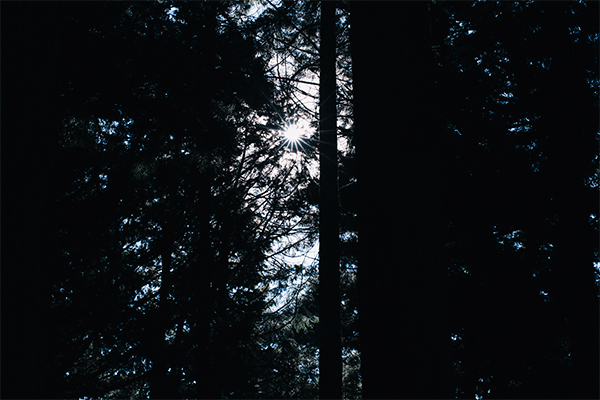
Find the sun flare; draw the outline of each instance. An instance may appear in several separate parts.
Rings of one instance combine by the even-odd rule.
[[[290,150],[294,152],[301,151],[306,148],[307,144],[307,132],[304,126],[296,123],[289,123],[282,129],[281,134],[282,140],[284,145]]]
[[[283,131],[283,136],[286,141],[290,144],[295,144],[299,143],[302,139],[304,135],[303,131],[299,126],[295,124],[291,124],[286,127]]]

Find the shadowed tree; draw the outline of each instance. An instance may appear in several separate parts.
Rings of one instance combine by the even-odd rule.
[[[255,397],[269,389],[265,378],[281,360],[260,363],[269,336],[260,331],[269,322],[267,288],[275,272],[268,271],[267,259],[274,241],[291,233],[306,215],[299,210],[298,192],[307,184],[298,178],[298,168],[280,161],[285,151],[272,127],[277,106],[270,103],[270,84],[264,80],[264,62],[257,57],[254,36],[248,27],[228,18],[234,3],[179,3],[176,13],[168,3],[136,3],[76,4],[67,14],[78,42],[64,92],[67,113],[61,137],[61,184],[59,192],[61,265],[54,290],[53,316],[60,321],[55,333],[61,345],[52,371],[61,397],[93,396],[134,397]],[[156,53],[165,57],[162,63],[153,62]],[[288,271],[277,271],[283,280]]]
[[[441,133],[440,125],[436,118],[436,98],[433,91],[433,54],[431,50],[428,5],[424,2],[351,2],[351,47],[353,63],[354,106],[359,194],[359,237],[358,282],[363,390],[363,398],[431,398],[450,397],[447,388],[450,368],[446,356],[449,337],[445,324],[445,271],[442,262],[442,222],[440,218],[440,183],[439,160]]]
[[[319,146],[320,167],[319,254],[319,312],[320,318],[319,397],[323,399],[342,398],[342,367],[341,340],[339,236],[339,204],[338,200],[337,151],[336,74],[336,43],[335,2],[324,0],[321,4],[320,54],[320,92],[319,125],[320,129]]]
[[[597,184],[593,183],[597,159],[597,10],[598,2],[528,3],[493,2],[484,4],[454,3],[447,5],[451,27],[442,51],[446,105],[442,110],[453,136],[446,183],[447,192],[444,210],[450,227],[446,233],[449,247],[452,300],[452,330],[456,352],[455,370],[457,395],[499,398],[596,398],[598,389],[598,367],[579,370],[584,365],[598,365],[598,289],[593,269],[597,240],[593,225],[597,209]]]
[[[57,255],[56,242],[55,210],[57,141],[61,121],[59,91],[60,81],[65,71],[63,47],[72,38],[65,36],[63,6],[53,3],[14,2],[2,4],[2,269],[2,398],[52,398],[52,381],[45,366],[52,358],[53,340],[49,333],[53,321],[49,318],[50,292]]]

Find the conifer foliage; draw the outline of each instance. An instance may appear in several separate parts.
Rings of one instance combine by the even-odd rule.
[[[236,4],[190,2],[179,4],[162,3],[102,4],[73,11],[72,22],[80,41],[72,61],[76,66],[65,87],[64,131],[61,136],[60,245],[60,267],[53,293],[57,354],[53,380],[59,397],[90,396],[173,398],[183,397],[263,397],[269,373],[280,364],[267,341],[268,332],[263,316],[272,297],[267,291],[273,276],[284,281],[287,271],[274,271],[268,259],[275,241],[296,233],[305,216],[295,204],[303,185],[296,176],[301,171],[293,164],[280,161],[285,150],[271,126],[279,122],[270,84],[265,79],[265,62],[257,57],[252,34],[234,19]]]

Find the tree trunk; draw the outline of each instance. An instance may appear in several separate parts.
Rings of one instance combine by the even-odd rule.
[[[342,378],[341,347],[339,246],[337,179],[336,76],[335,65],[336,55],[335,40],[335,2],[323,1],[321,5],[320,82],[320,140],[319,144],[320,166],[320,218],[319,233],[320,237],[319,272],[319,304],[320,312],[319,327],[320,331],[319,378],[319,395],[321,399],[341,398]]]
[[[2,391],[1,398],[52,398],[48,364],[52,359],[52,328],[49,316],[51,301],[50,292],[56,258],[55,192],[58,134],[61,128],[61,117],[59,105],[60,76],[62,72],[60,50],[64,49],[65,12],[60,4],[50,3],[25,2],[2,4],[2,48],[4,59],[2,66],[2,206]]]
[[[446,355],[451,341],[444,322],[444,283],[445,271],[441,262],[443,241],[440,211],[439,144],[441,129],[437,126],[432,77],[433,56],[429,42],[428,4],[424,2],[351,2],[351,44],[353,63],[355,134],[360,189],[358,281],[363,398],[427,398],[452,397],[445,387],[451,371]]]

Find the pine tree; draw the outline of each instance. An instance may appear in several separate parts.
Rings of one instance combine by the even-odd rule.
[[[586,4],[492,3],[448,6],[451,34],[441,49],[447,105],[444,109],[456,155],[449,168],[447,213],[451,228],[448,232],[452,278],[452,298],[459,300],[452,320],[457,359],[455,365],[463,396],[510,398],[594,396],[594,378],[575,378],[575,352],[571,346],[573,318],[565,318],[570,301],[563,303],[557,293],[568,291],[568,279],[579,279],[579,310],[588,309],[587,316],[596,315],[593,297],[593,231],[583,216],[573,218],[571,212],[556,208],[557,192],[578,194],[582,215],[591,213],[594,194],[584,183],[593,173],[593,136],[591,127],[592,88],[584,82],[588,73],[594,69],[594,40],[588,34],[596,24],[586,18]],[[578,254],[588,262],[569,258],[578,268],[569,268],[568,277],[557,278],[562,270],[557,240],[561,229],[557,221],[580,220],[578,229],[568,228],[571,237],[577,237]],[[575,121],[565,117],[569,105],[555,97],[549,97],[566,78],[572,98],[580,101],[574,108],[591,110]],[[578,164],[565,161],[563,151],[567,146],[578,153]],[[560,65],[567,57],[574,61],[567,72]],[[562,139],[562,151],[550,150]],[[579,132],[568,139],[563,133],[572,130]],[[577,338],[578,344],[589,339]],[[560,180],[558,170],[564,170]]]
[[[341,364],[340,277],[339,246],[339,211],[337,165],[337,125],[336,102],[336,59],[335,4],[331,2],[321,2],[320,52],[320,97],[319,101],[320,123],[319,149],[320,167],[319,266],[319,312],[320,318],[319,397],[325,399],[342,398],[342,369]]]
[[[446,353],[447,330],[445,322],[445,271],[442,262],[442,222],[440,212],[440,145],[443,135],[435,113],[438,104],[433,94],[433,54],[431,50],[428,7],[427,3],[402,2],[398,3],[351,3],[351,44],[353,63],[354,109],[360,204],[358,277],[363,393],[364,398],[435,398],[448,396],[449,368]]]
[[[300,188],[294,166],[280,163],[286,149],[273,139],[273,129],[262,120],[275,117],[269,85],[264,79],[264,65],[256,56],[252,32],[229,18],[231,9],[227,4],[182,3],[177,5],[153,3],[151,7],[141,4],[100,5],[94,12],[106,16],[99,22],[87,20],[89,8],[71,17],[82,32],[79,58],[90,68],[107,73],[99,83],[89,81],[89,69],[77,70],[70,78],[65,96],[69,107],[62,139],[65,181],[61,200],[63,267],[56,283],[54,313],[61,322],[57,333],[61,345],[55,377],[62,396],[132,396],[257,397],[268,369],[255,361],[261,350],[260,328],[268,300],[269,273],[267,261],[274,241],[292,233],[303,216],[292,205]],[[149,63],[157,50],[170,62]]]

